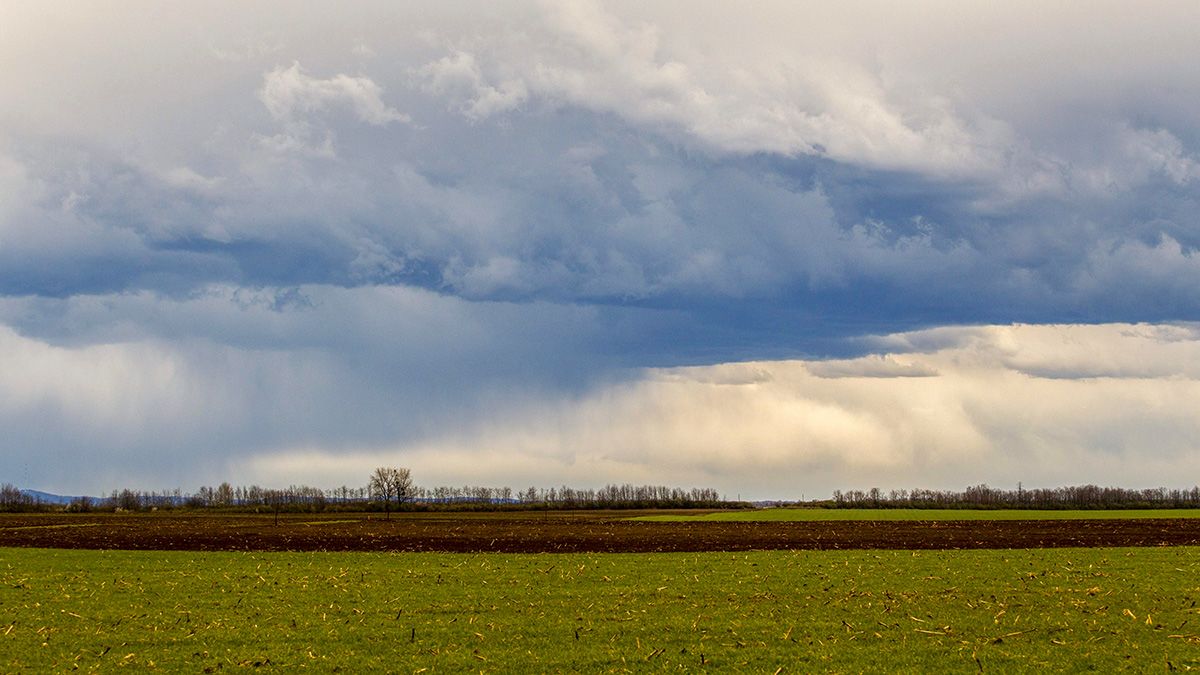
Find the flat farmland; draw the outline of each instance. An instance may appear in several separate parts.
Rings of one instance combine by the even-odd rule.
[[[216,672],[230,669],[335,672],[628,672],[714,669],[723,672],[1018,672],[1200,669],[1200,518],[1088,518],[1005,520],[748,521],[718,518],[751,515],[617,512],[444,513],[281,515],[165,513],[7,515],[0,517],[0,671],[110,670],[119,667]],[[643,520],[648,515],[686,517],[681,520]]]
[[[704,515],[648,513],[590,511],[578,512],[459,513],[402,513],[385,520],[382,514],[288,514],[276,520],[269,514],[130,513],[113,514],[41,514],[0,516],[0,546],[93,549],[222,551],[364,551],[546,553],[698,552],[713,551],[864,549],[979,549],[1129,546],[1200,545],[1200,517],[1126,517],[1144,513],[1134,511],[1112,512],[1116,517],[1062,518],[1071,512],[1052,512],[1057,518],[979,519],[980,514],[1001,514],[1006,518],[1015,512],[956,512],[976,520],[912,519],[754,521],[747,518],[772,511]],[[935,512],[907,512],[937,517]]]
[[[102,551],[0,547],[0,670],[9,672],[104,671],[117,669],[213,672],[244,670],[342,672],[657,672],[712,669],[718,672],[999,672],[1192,670],[1200,668],[1200,549],[1188,547],[939,551],[782,551],[634,554],[258,553],[170,551]]]
[[[868,521],[892,521],[1035,520],[1084,520],[1200,518],[1200,509],[1138,509],[1106,510],[1098,509],[1076,510],[1059,509],[1049,510],[1001,509],[913,509],[901,508],[878,509],[768,508],[762,509],[695,513],[681,512],[640,516],[640,520],[667,522],[696,522],[700,521],[745,522]]]

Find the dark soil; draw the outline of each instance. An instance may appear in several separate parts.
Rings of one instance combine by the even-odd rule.
[[[309,514],[281,516],[277,526],[271,515],[239,514],[66,514],[0,515],[0,546],[96,549],[230,551],[433,551],[456,552],[606,552],[729,551],[797,549],[945,549],[1200,545],[1200,519],[1145,519],[978,521],[755,522],[642,522],[629,520],[632,512],[554,512],[538,513],[396,514],[386,521],[381,514]]]

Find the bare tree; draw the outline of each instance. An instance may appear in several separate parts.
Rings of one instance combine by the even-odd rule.
[[[32,505],[33,500],[23,493],[14,485],[10,483],[3,483],[0,487],[0,510],[7,511],[16,511],[25,509]]]
[[[264,502],[273,509],[274,517],[274,525],[278,527],[279,513],[285,498],[283,491],[275,489],[269,489],[262,492]]]
[[[377,467],[370,477],[369,487],[372,494],[382,499],[385,507],[386,518],[390,518],[390,507],[393,497],[398,507],[413,497],[414,488],[410,470],[406,468],[386,467]]]
[[[214,496],[215,506],[228,507],[234,505],[235,501],[234,499],[235,493],[234,488],[227,482],[223,482],[216,490]]]

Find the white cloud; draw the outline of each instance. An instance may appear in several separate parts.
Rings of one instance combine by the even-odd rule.
[[[41,190],[31,181],[26,168],[23,164],[0,153],[0,227],[11,222],[16,208],[25,200],[33,201],[37,199]],[[4,240],[6,232],[0,229],[0,241]]]
[[[1103,183],[1103,189],[1129,189],[1148,182],[1159,176],[1164,177],[1178,185],[1184,185],[1200,176],[1200,165],[1192,155],[1186,152],[1182,143],[1176,136],[1164,129],[1135,129],[1124,125],[1116,134],[1123,156],[1120,163],[1126,174],[1125,178],[1111,178]]]
[[[65,185],[31,171],[28,162],[10,158],[0,152],[0,267],[8,276],[8,285],[43,275],[51,275],[68,278],[79,270],[79,258],[94,254],[111,256],[127,263],[140,257],[144,252],[141,242],[125,222],[113,227],[86,214],[86,205],[97,200],[98,186],[90,181],[83,171],[84,178]]]
[[[1155,108],[1149,118],[1167,118],[1157,94],[1168,90],[1193,103],[1200,102],[1200,89],[1183,83],[1193,75],[1179,55],[1196,55],[1189,34],[1178,28],[1196,19],[1194,9],[1158,5],[1130,21],[1120,6],[1046,9],[1025,3],[999,10],[977,7],[965,11],[940,5],[905,7],[876,4],[821,8],[791,3],[761,3],[753,10],[709,5],[701,12],[686,3],[604,3],[581,1],[545,3],[535,21],[478,33],[445,31],[451,52],[418,69],[428,88],[475,121],[524,103],[581,108],[611,114],[716,154],[820,155],[841,162],[878,169],[911,171],[944,180],[984,182],[1006,201],[1058,194],[1105,178],[1105,172],[1130,173],[1129,157],[1177,182],[1194,173],[1186,151],[1172,144],[1169,126],[1129,133],[1129,106]],[[1191,122],[1170,114],[1170,127],[1194,128]]]
[[[514,109],[527,99],[528,93],[524,82],[520,80],[509,80],[494,86],[487,84],[473,55],[460,50],[450,55],[419,68],[416,73],[427,91],[459,101],[459,110],[470,119],[479,120]]]
[[[1009,141],[1006,129],[985,119],[975,128],[956,113],[946,97],[901,100],[872,69],[853,60],[815,55],[803,36],[790,33],[786,45],[775,41],[778,35],[763,35],[769,53],[761,53],[734,33],[712,42],[711,28],[686,15],[694,12],[680,8],[656,15],[589,2],[547,3],[543,21],[519,32],[501,33],[472,41],[474,51],[459,50],[421,68],[430,90],[455,100],[466,115],[476,119],[507,109],[528,98],[618,114],[633,122],[680,135],[711,150],[741,154],[772,152],[788,155],[813,154],[884,168],[916,169],[940,174],[981,170],[999,149],[988,145]],[[691,31],[710,49],[700,50],[682,36]],[[797,18],[784,11],[778,20],[783,24]]]
[[[170,186],[194,191],[201,194],[215,194],[225,181],[223,177],[207,177],[186,166],[172,168],[164,173],[164,179]]]
[[[361,121],[379,126],[394,122],[410,122],[409,117],[386,105],[382,100],[382,88],[368,77],[352,77],[342,73],[326,79],[311,77],[302,71],[299,63],[295,62],[288,68],[279,67],[265,75],[263,85],[259,92],[260,99],[274,118],[284,122],[291,122],[339,105],[349,106]]]
[[[808,371],[817,377],[828,378],[884,378],[907,377],[933,377],[938,375],[938,371],[933,367],[890,354],[876,357],[861,357],[856,359],[820,361],[807,364]]]
[[[1061,187],[1053,167],[1068,165],[1088,174],[1078,150],[1102,147],[1115,158],[1126,144],[1112,130],[1131,123],[1190,142],[1200,93],[1194,76],[1196,8],[1187,3],[1159,3],[1132,16],[1121,3],[1099,2],[1086,7],[1015,1],[1003,7],[952,7],[939,3],[817,6],[783,2],[756,3],[754,8],[674,2],[506,2],[484,9],[432,3],[364,3],[335,15],[285,3],[209,4],[160,13],[153,33],[131,31],[130,17],[146,5],[106,8],[31,5],[8,12],[0,61],[17,65],[0,72],[5,127],[82,136],[123,146],[146,140],[138,152],[176,154],[212,133],[214,126],[242,126],[248,118],[244,97],[266,69],[272,69],[262,95],[274,115],[296,115],[342,105],[371,125],[403,120],[422,106],[404,91],[406,114],[383,102],[381,83],[403,82],[411,74],[475,121],[535,102],[595,109],[719,153],[816,153],[853,164],[916,171],[951,179],[982,176],[1027,194]],[[302,62],[313,72],[367,74],[318,77],[284,64]],[[1167,174],[1176,177],[1191,171],[1168,159]],[[1093,157],[1089,160],[1116,168],[1119,162]]]
[[[330,126],[319,121],[324,113],[344,107],[350,109],[359,121],[381,127],[393,122],[411,123],[410,117],[386,105],[382,99],[383,89],[367,76],[356,77],[340,74],[324,79],[313,77],[302,71],[299,62],[294,62],[289,68],[278,67],[265,74],[258,96],[270,115],[283,126],[283,133],[260,138],[262,145],[274,152],[282,154],[296,153],[315,157],[332,158],[336,156],[334,133]]]

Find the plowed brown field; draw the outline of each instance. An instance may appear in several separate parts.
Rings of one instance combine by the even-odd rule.
[[[0,516],[0,546],[133,550],[326,551],[563,552],[737,551],[781,549],[937,549],[1200,545],[1200,519],[1145,519],[978,521],[753,522],[642,522],[628,520],[638,512],[583,512],[447,514],[405,513],[385,520],[382,514],[281,515],[277,525],[269,514],[46,514]]]

